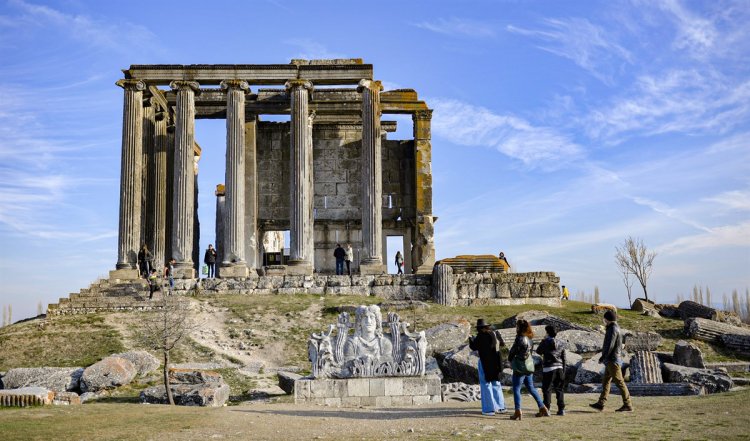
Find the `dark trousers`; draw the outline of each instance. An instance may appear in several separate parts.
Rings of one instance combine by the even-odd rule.
[[[214,263],[206,263],[206,264],[208,268],[208,273],[207,277],[210,278],[214,278],[215,276],[215,272],[216,264]]]
[[[344,261],[342,260],[338,260],[337,258],[336,263],[336,275],[343,275]]]
[[[551,400],[551,395],[554,390],[556,396],[557,406],[558,410],[564,410],[565,406],[564,401],[564,391],[565,369],[556,369],[549,372],[544,372],[543,375],[542,385],[543,399],[545,406],[550,410]]]
[[[346,260],[345,263],[346,263],[346,267],[348,275],[351,276],[351,262],[350,260]]]

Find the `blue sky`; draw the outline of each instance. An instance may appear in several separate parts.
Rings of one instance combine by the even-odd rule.
[[[613,259],[615,246],[633,234],[658,252],[648,290],[659,301],[672,301],[677,294],[688,295],[694,285],[709,286],[715,298],[750,286],[750,63],[750,4],[746,1],[572,1],[380,2],[363,7],[347,2],[238,1],[234,2],[68,1],[49,2],[12,0],[0,3],[0,276],[0,304],[13,304],[14,319],[35,315],[38,301],[45,305],[82,288],[115,267],[116,257],[122,106],[122,90],[113,84],[130,64],[165,63],[286,63],[292,58],[359,57],[374,65],[375,75],[388,88],[415,88],[433,109],[434,208],[438,257],[505,251],[517,271],[554,270],[572,292],[600,290],[603,299],[623,306],[628,302]],[[197,139],[204,149],[199,180],[203,247],[213,239],[213,186],[223,181],[224,121],[197,121]],[[385,117],[401,123],[394,139],[410,136],[410,119]]]

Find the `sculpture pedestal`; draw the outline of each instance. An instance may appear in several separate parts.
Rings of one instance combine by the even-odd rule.
[[[434,375],[415,377],[389,377],[367,378],[331,379],[300,379],[295,381],[294,388],[295,404],[315,404],[332,406],[351,407],[365,406],[374,407],[408,406],[442,402],[440,378]]]

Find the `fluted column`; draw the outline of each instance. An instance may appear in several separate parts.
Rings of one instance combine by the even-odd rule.
[[[311,82],[304,80],[289,80],[285,86],[291,97],[291,152],[290,161],[291,165],[290,182],[290,259],[289,264],[291,273],[312,273],[314,256],[314,250],[311,246],[313,230],[313,187],[312,146],[309,141],[311,134],[310,114],[308,108],[309,94],[313,87]]]
[[[155,144],[153,160],[154,194],[152,203],[153,209],[153,252],[155,265],[159,268],[165,264],[167,260],[166,252],[168,236],[166,236],[167,212],[167,187],[168,183],[167,164],[168,163],[167,154],[169,147],[167,130],[168,120],[167,110],[163,109],[155,114]]]
[[[221,83],[221,87],[227,90],[226,143],[225,205],[226,214],[224,228],[223,246],[222,277],[248,277],[248,272],[245,256],[245,212],[244,208],[245,196],[245,158],[244,154],[245,140],[245,94],[249,89],[248,82],[240,80],[226,80]]]
[[[194,238],[195,204],[194,144],[195,94],[199,89],[199,83],[192,81],[172,81],[169,86],[177,92],[177,97],[175,115],[175,140],[172,238],[172,257],[176,260],[175,269],[175,278],[195,278],[192,255]]]
[[[434,234],[434,228],[435,218],[432,211],[432,183],[431,160],[431,125],[432,109],[422,109],[414,112],[413,116],[415,172],[415,190],[416,224],[414,231],[412,253],[412,272],[419,274],[430,274],[435,261]]]
[[[357,89],[362,95],[362,158],[361,162],[362,186],[362,234],[363,246],[360,270],[361,274],[380,274],[386,272],[386,267],[383,263],[382,258],[382,166],[381,136],[380,125],[380,92],[383,88],[380,81],[367,80],[363,79]]]
[[[142,149],[142,190],[141,243],[146,244],[153,255],[154,247],[154,196],[155,188],[154,183],[155,125],[156,105],[155,101],[152,97],[148,97],[143,100]]]
[[[143,92],[146,88],[146,84],[139,80],[127,80],[123,79],[115,83],[124,89],[124,96],[121,165],[120,203],[117,270],[135,270],[133,271],[116,271],[116,277],[122,278],[137,277],[137,256],[141,230],[142,158],[143,149],[142,142]]]

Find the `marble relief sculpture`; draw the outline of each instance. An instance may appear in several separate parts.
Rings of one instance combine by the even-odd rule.
[[[340,314],[336,325],[330,325],[327,332],[313,333],[308,342],[308,350],[309,358],[312,363],[312,378],[345,378],[399,376],[424,376],[427,341],[424,332],[412,333],[408,331],[408,323],[402,322],[397,313],[388,313],[386,329],[391,332],[385,332],[380,308],[375,305],[365,306],[358,306],[355,312],[355,323],[351,324],[349,314],[344,311]],[[353,328],[353,334],[348,333]]]

